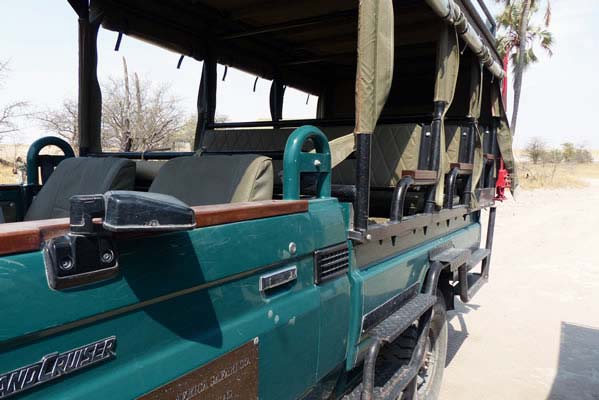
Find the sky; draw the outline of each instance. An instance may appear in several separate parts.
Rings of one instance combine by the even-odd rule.
[[[0,0],[0,61],[8,60],[10,71],[0,91],[0,106],[13,101],[28,101],[30,112],[59,108],[65,99],[76,99],[78,66],[77,55],[77,17],[66,0]],[[126,57],[129,73],[136,72],[143,79],[168,86],[172,95],[179,99],[180,105],[189,116],[195,115],[197,94],[203,63],[187,57],[183,60],[180,70],[176,68],[180,55],[124,35],[118,52],[114,51],[117,36],[116,32],[100,29],[98,40],[98,73],[100,82],[111,76],[122,77],[122,58]],[[227,115],[231,121],[248,121],[270,117],[268,96],[271,82],[260,78],[253,93],[255,76],[230,68],[223,83],[224,67],[219,66],[217,115]],[[290,119],[315,117],[317,98],[287,87],[282,117]],[[17,138],[18,142],[30,142],[45,134],[34,118],[21,118],[19,122],[20,131]]]
[[[517,133],[514,139],[515,147],[522,148],[532,137],[541,136],[553,147],[567,141],[599,149],[599,136],[594,127],[594,118],[599,111],[599,80],[595,74],[599,67],[599,0],[552,0],[552,19],[550,28],[555,36],[554,56],[550,58],[539,51],[541,61],[527,70],[524,79]],[[11,63],[8,78],[0,91],[0,105],[16,100],[24,100],[29,103],[31,111],[59,108],[65,99],[77,97],[77,18],[66,0],[2,0],[0,7],[0,60],[7,60]],[[130,71],[154,82],[167,84],[186,112],[193,116],[202,63],[185,57],[180,70],[176,68],[179,55],[125,36],[118,52],[113,51],[118,34],[101,29],[99,37],[99,76],[101,81],[110,76],[120,76],[122,69],[122,56],[126,57]],[[225,82],[219,81],[219,100],[216,114],[227,115],[231,120],[240,121],[269,117],[268,98],[270,82],[259,79],[255,93],[251,91],[255,77],[229,68]],[[314,117],[317,98],[309,97],[307,105],[305,93],[288,89],[285,97],[284,118]],[[34,117],[19,120],[21,130],[16,138],[17,142],[28,142],[44,134]],[[499,9],[494,1],[486,0],[493,9]],[[219,67],[219,78],[223,73],[223,68]]]

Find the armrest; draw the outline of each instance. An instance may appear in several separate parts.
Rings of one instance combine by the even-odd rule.
[[[437,181],[437,171],[433,170],[403,170],[402,173],[402,177],[408,176],[412,178],[414,181],[412,185],[414,186],[427,185],[434,185]]]

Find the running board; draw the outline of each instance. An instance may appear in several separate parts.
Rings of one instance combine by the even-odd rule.
[[[457,287],[461,301],[467,303],[472,299],[483,285],[488,282],[489,274],[489,266],[488,259],[491,253],[489,249],[478,249],[473,252],[467,263],[459,267],[459,282]],[[481,273],[469,273],[473,268],[480,263],[482,263],[481,269]]]
[[[436,296],[427,294],[419,294],[393,314],[376,326],[369,332],[369,336],[383,343],[389,343],[394,341],[415,321],[434,305],[436,301]]]
[[[484,248],[480,248],[473,251],[469,249],[454,248],[452,242],[447,242],[442,245],[432,250],[429,256],[430,263],[441,263],[443,270],[449,270],[453,275],[453,280],[458,282],[454,289],[456,295],[459,295],[462,302],[466,303],[470,301],[482,286],[488,281],[489,273],[489,262],[491,250]],[[477,264],[482,263],[481,269],[481,273],[469,273]]]
[[[363,376],[362,383],[355,388],[352,392],[344,396],[343,400],[377,400],[396,399],[413,380],[420,369],[424,356],[427,333],[429,329],[432,312],[432,308],[438,299],[435,295],[424,293],[416,296],[397,311],[370,330],[368,334],[373,340],[364,361]],[[386,344],[394,341],[418,319],[418,339],[409,363],[401,367],[393,373],[383,386],[375,387],[375,367],[380,348]],[[384,373],[389,371],[378,371]]]
[[[472,269],[490,255],[490,250],[482,248],[475,250],[468,261],[468,270]]]

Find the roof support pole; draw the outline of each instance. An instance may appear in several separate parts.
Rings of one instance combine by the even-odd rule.
[[[80,139],[79,146],[79,154],[83,156],[91,152],[101,152],[101,118],[102,104],[101,91],[97,76],[97,64],[98,60],[97,49],[97,37],[101,19],[101,14],[91,12],[87,0],[83,0],[77,8],[79,29],[78,45],[79,49],[79,67],[78,84],[79,88],[78,99],[78,126]]]
[[[357,133],[355,136],[356,144],[356,196],[355,209],[354,230],[362,233],[367,232],[369,211],[369,202],[370,186],[371,148],[372,134]]]
[[[269,97],[270,109],[271,117],[272,121],[280,121],[282,118],[283,103],[284,99],[284,94],[286,87],[278,77],[275,77],[271,85]]]
[[[200,81],[197,104],[198,115],[194,143],[194,149],[199,150],[201,146],[204,133],[208,126],[214,124],[216,107],[217,65],[214,59],[210,56],[206,56],[203,62],[202,76]]]

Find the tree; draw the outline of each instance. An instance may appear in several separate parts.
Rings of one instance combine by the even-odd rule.
[[[186,120],[184,124],[180,130],[173,136],[173,141],[179,144],[184,143],[188,145],[190,150],[193,149],[194,144],[197,125],[197,115],[190,115]],[[230,121],[229,115],[219,114],[215,114],[215,123],[222,123]]]
[[[18,128],[16,124],[15,119],[20,116],[27,103],[23,101],[15,101],[7,104],[0,105],[0,140],[9,133],[17,132]],[[0,60],[0,89],[1,89],[9,71],[8,62]]]
[[[74,100],[68,99],[63,102],[63,106],[61,109],[44,111],[38,114],[38,118],[44,130],[63,138],[70,144],[75,151],[78,151],[79,145],[78,112],[78,108],[77,104]]]
[[[153,151],[170,149],[172,144],[171,139],[175,137],[185,125],[182,112],[179,106],[179,100],[170,94],[166,85],[154,85],[149,81],[140,79],[136,73],[129,74],[125,57],[123,60],[123,76],[119,78],[112,77],[102,84],[102,119],[101,136],[103,149],[118,151]],[[78,148],[79,133],[78,128],[78,112],[76,100],[66,99],[61,108],[40,113],[38,117],[43,128],[48,132],[65,138],[74,148]]]
[[[592,163],[593,161],[593,157],[591,151],[587,150],[584,145],[581,145],[576,148],[575,153],[575,161],[578,163]]]
[[[183,115],[179,107],[179,101],[175,97],[170,96],[166,85],[153,86],[149,81],[139,79],[137,73],[129,74],[126,61],[123,56],[123,78],[110,78],[107,84],[102,85],[103,97],[102,111],[103,115],[102,135],[108,147],[123,151],[149,151],[164,150],[169,148],[169,138],[180,130],[184,124]]]
[[[570,142],[566,142],[561,145],[562,146],[562,150],[563,158],[565,162],[574,162],[576,159],[576,150],[574,144]]]
[[[546,152],[543,158],[543,162],[545,162],[549,163],[556,164],[560,163],[563,159],[563,154],[561,150],[553,148]]]
[[[547,4],[543,26],[531,25],[530,20],[539,10],[541,0],[497,0],[506,4],[504,9],[498,17],[499,31],[497,46],[502,57],[508,56],[512,63],[514,76],[514,100],[511,124],[511,131],[515,134],[524,72],[529,65],[539,61],[534,49],[539,46],[551,56],[552,52],[553,37],[550,31],[546,29],[550,25],[551,13],[550,2],[547,0]]]
[[[541,159],[543,159],[546,154],[547,150],[547,146],[544,140],[538,137],[536,137],[531,139],[526,147],[525,152],[527,156],[533,163],[533,164],[537,164]]]

